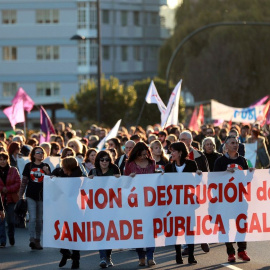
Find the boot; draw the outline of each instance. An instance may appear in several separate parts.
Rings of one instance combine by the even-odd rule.
[[[40,243],[40,239],[35,239],[35,245],[37,250],[42,250],[43,248]]]
[[[31,249],[36,249],[36,245],[35,240],[32,236],[30,239],[29,247],[31,247]]]
[[[63,253],[62,258],[59,264],[59,267],[61,267],[65,265],[66,265],[67,260],[71,258],[71,255],[69,254],[64,254]]]
[[[74,260],[76,259],[72,260],[72,264],[71,269],[79,269],[79,264],[80,266],[79,260]]]
[[[140,258],[139,261],[139,266],[145,266],[145,258]]]

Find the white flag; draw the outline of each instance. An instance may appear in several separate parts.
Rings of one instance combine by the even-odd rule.
[[[161,125],[162,129],[166,128],[168,126],[173,125],[177,125],[178,123],[179,102],[180,97],[182,80],[180,80],[174,89],[170,97],[165,114],[162,115],[162,121]]]
[[[159,110],[161,114],[161,115],[165,113],[166,109],[166,107],[159,95],[155,86],[153,80],[152,80],[149,87],[147,94],[145,98],[145,101],[149,104],[157,104]]]
[[[103,138],[101,142],[97,145],[97,148],[100,152],[104,146],[105,142],[112,138],[116,137],[120,126],[121,120],[122,119],[120,119],[111,130],[106,137]]]

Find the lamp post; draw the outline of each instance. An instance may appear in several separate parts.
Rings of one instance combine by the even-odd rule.
[[[101,105],[103,98],[101,86],[101,31],[100,12],[100,0],[97,0],[97,6],[96,4],[97,12],[97,42],[98,46],[97,61],[97,96],[96,100],[97,108],[97,123],[99,124],[101,121]],[[90,38],[76,34],[69,39],[73,40],[89,40]]]

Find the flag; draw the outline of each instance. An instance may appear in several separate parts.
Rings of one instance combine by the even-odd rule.
[[[100,152],[104,146],[106,141],[107,141],[112,138],[116,137],[120,126],[121,120],[122,119],[120,119],[111,130],[106,137],[103,138],[97,146],[97,148]]]
[[[19,100],[15,103],[13,103],[13,105],[4,109],[3,111],[4,113],[8,118],[10,122],[13,129],[15,129],[15,125],[18,123],[25,122],[25,117],[24,113],[23,100]]]
[[[269,98],[269,95],[266,96],[252,104],[249,106],[252,107],[262,105],[266,102],[265,101]]]
[[[262,127],[265,123],[266,125],[269,120],[270,105],[270,101],[268,101],[265,105],[263,109],[262,115],[258,116],[256,120],[256,121],[260,122],[260,124]]]
[[[47,142],[49,141],[50,137],[51,134],[55,134],[55,130],[50,118],[47,113],[43,106],[40,106],[40,128],[43,133],[45,133],[45,137],[42,135],[40,135],[40,143]]]
[[[27,110],[25,111],[30,112],[32,109],[34,105],[34,102],[27,94],[23,89],[24,88],[19,88],[19,89],[14,97],[12,101],[12,104],[18,103],[17,102],[22,100],[23,102],[23,106],[24,110]]]
[[[154,83],[152,79],[148,91],[146,95],[145,100],[148,104],[157,104],[158,108],[162,115],[163,114],[164,114],[166,110],[166,107],[159,95],[156,88]]]
[[[199,109],[198,118],[197,119],[199,127],[204,124],[204,114],[203,105],[201,104]]]
[[[162,116],[162,121],[161,125],[162,129],[163,129],[171,125],[177,125],[178,123],[179,102],[180,97],[182,80],[181,79],[175,87],[171,95],[165,112]]]
[[[188,128],[194,131],[198,131],[199,129],[198,123],[197,118],[198,120],[197,113],[197,107],[195,107],[190,121]]]

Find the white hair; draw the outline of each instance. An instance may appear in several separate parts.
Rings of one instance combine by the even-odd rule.
[[[180,136],[183,135],[187,135],[189,138],[189,140],[190,138],[192,142],[193,138],[191,132],[187,130],[186,130],[182,132],[181,132]]]

